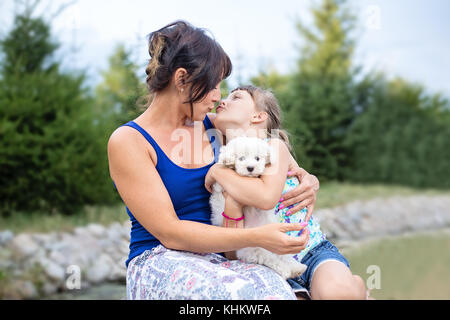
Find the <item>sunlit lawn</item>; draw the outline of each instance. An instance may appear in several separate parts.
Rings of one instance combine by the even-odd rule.
[[[104,225],[108,225],[115,221],[122,222],[127,220],[128,216],[122,203],[109,207],[101,206],[87,207],[81,213],[74,215],[65,215],[59,214],[49,215],[40,213],[18,212],[14,213],[11,217],[0,217],[0,230],[8,229],[14,232],[38,232],[69,231],[78,226],[82,226],[91,223],[99,223]],[[331,183],[322,183],[318,195],[316,209],[331,207],[357,200],[369,199],[377,197],[388,197],[396,195],[413,195],[426,194],[430,195],[441,194],[445,194],[450,195],[450,191],[424,190],[419,190],[406,187],[381,185],[360,185],[356,184],[329,182]]]
[[[353,273],[361,276],[365,281],[374,275],[373,271],[367,274],[367,268],[372,264],[380,267],[380,289],[373,289],[370,295],[377,299],[450,299],[450,229],[445,230],[399,237],[385,238],[381,240],[370,242],[355,249],[347,249],[341,250],[349,261]]]

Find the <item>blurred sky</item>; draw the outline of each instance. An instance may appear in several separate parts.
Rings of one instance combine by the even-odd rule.
[[[142,79],[145,79],[144,67],[148,59],[146,35],[177,19],[184,19],[197,26],[209,29],[232,59],[234,70],[229,82],[235,86],[239,77],[244,80],[271,65],[283,73],[293,69],[299,53],[294,46],[300,43],[295,27],[295,21],[299,19],[307,24],[313,23],[309,7],[318,0],[227,0],[217,1],[195,0],[184,1],[120,0],[42,0],[36,12],[48,17],[64,4],[73,3],[53,20],[53,35],[63,43],[58,53],[62,57],[66,66],[86,69],[92,84],[100,80],[99,71],[107,67],[107,59],[118,41],[136,49],[136,61],[142,65]],[[359,19],[359,26],[356,32],[358,41],[355,61],[363,65],[365,71],[373,69],[383,70],[390,76],[400,75],[412,81],[421,82],[433,92],[441,91],[450,98],[450,0],[348,0]],[[14,11],[14,0],[0,0],[0,34],[4,35],[10,28]]]

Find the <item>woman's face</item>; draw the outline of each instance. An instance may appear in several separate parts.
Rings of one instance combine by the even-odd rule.
[[[222,100],[216,109],[216,117],[215,122],[216,128],[220,130],[224,135],[227,129],[241,129],[246,130],[250,125],[252,117],[255,112],[255,105],[252,97],[246,90],[236,90],[229,95],[226,99]]]
[[[221,98],[220,83],[218,83],[216,87],[212,90],[201,100],[193,104],[194,115],[193,116],[193,121],[203,121],[205,118],[207,113],[212,111],[216,105],[214,104],[221,100],[219,99]]]

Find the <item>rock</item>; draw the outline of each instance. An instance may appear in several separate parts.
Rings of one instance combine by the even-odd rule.
[[[86,235],[90,235],[88,230],[86,229],[88,228],[82,227],[76,227],[73,232],[76,235],[74,236],[82,237]]]
[[[9,249],[5,248],[0,248],[0,270],[5,270],[10,268],[14,266],[14,264],[11,258],[12,257],[12,253]]]
[[[35,254],[39,251],[40,247],[40,246],[34,242],[30,234],[20,234],[15,237],[10,241],[9,245],[11,249],[15,256],[19,259],[24,259],[29,257]]]
[[[42,292],[43,295],[48,296],[54,294],[58,291],[58,287],[55,285],[49,282],[45,282],[41,288]]]
[[[48,260],[48,263],[44,266],[45,270],[46,273],[49,278],[56,281],[63,282],[65,278],[65,269],[57,264],[53,262],[50,260]]]
[[[89,282],[96,284],[100,283],[106,280],[110,274],[113,267],[114,261],[110,257],[105,254],[101,254],[87,270],[86,273],[86,277]]]
[[[13,282],[12,286],[11,293],[16,299],[32,299],[37,297],[38,296],[38,292],[35,287],[31,281],[18,280]]]
[[[53,242],[57,242],[56,241],[52,241],[53,239],[53,235],[51,234],[32,234],[32,237],[35,242],[39,245],[41,246],[45,246]]]
[[[108,277],[108,280],[113,281],[117,281],[126,279],[127,269],[126,271],[125,264],[123,264],[123,267],[120,267],[117,263],[113,264],[112,269]]]
[[[88,232],[89,232],[94,236],[98,238],[101,238],[107,236],[107,232],[104,226],[103,226],[99,224],[89,224],[86,228]]]
[[[7,244],[14,238],[14,234],[13,232],[9,230],[5,230],[5,231],[0,232],[0,246],[3,246]]]
[[[44,255],[40,255],[28,260],[26,268],[28,268],[32,267],[36,264],[40,266],[43,270],[46,276],[53,281],[55,281],[59,283],[63,282],[65,278],[65,269],[53,261],[49,259]]]
[[[60,251],[56,250],[52,250],[48,255],[49,259],[50,259],[59,265],[64,267],[71,264],[70,261],[67,260],[66,256],[63,255]]]

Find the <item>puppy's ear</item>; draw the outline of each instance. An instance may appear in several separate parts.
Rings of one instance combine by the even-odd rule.
[[[219,156],[218,163],[227,167],[229,167],[233,168],[235,164],[236,156],[233,150],[232,144],[227,144],[229,145],[223,146],[221,147]]]

